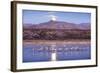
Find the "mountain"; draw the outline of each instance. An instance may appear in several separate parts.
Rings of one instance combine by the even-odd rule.
[[[35,29],[90,29],[90,24],[89,23],[85,23],[77,24],[67,22],[59,21],[54,21],[50,20],[50,21],[42,23],[36,24],[24,24],[24,28]]]
[[[91,27],[90,23],[82,23],[77,25],[80,25],[78,27],[81,29],[91,29]]]

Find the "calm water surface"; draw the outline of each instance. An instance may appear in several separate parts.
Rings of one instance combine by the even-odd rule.
[[[56,52],[56,60],[58,61],[60,61],[67,60],[65,61],[70,60],[80,60],[91,59],[91,51],[90,53],[91,49],[90,44],[71,44],[57,45],[53,46],[48,44],[49,45],[34,44],[24,44],[23,47],[23,62],[36,62],[47,61],[51,61],[51,57],[53,56],[51,56],[53,52]]]

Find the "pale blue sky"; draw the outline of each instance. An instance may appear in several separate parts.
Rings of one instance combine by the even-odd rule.
[[[23,23],[26,24],[37,24],[50,21],[52,18],[53,16],[56,20],[57,21],[61,21],[73,23],[79,24],[82,23],[91,23],[91,14],[89,13],[84,13],[80,12],[82,13],[76,12],[62,12],[48,11],[41,11],[27,10],[23,10]]]

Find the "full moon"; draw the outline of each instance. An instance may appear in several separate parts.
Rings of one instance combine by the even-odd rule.
[[[52,15],[51,18],[52,21],[56,21],[56,16]]]
[[[56,17],[54,15],[51,19],[54,21],[56,21]]]

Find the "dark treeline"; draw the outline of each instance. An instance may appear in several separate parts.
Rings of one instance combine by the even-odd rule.
[[[36,39],[41,40],[62,40],[75,39],[91,39],[91,34],[90,30],[86,30],[72,29],[73,30],[69,29],[70,30],[64,29],[24,29],[23,32],[23,39],[26,40],[38,40]]]

